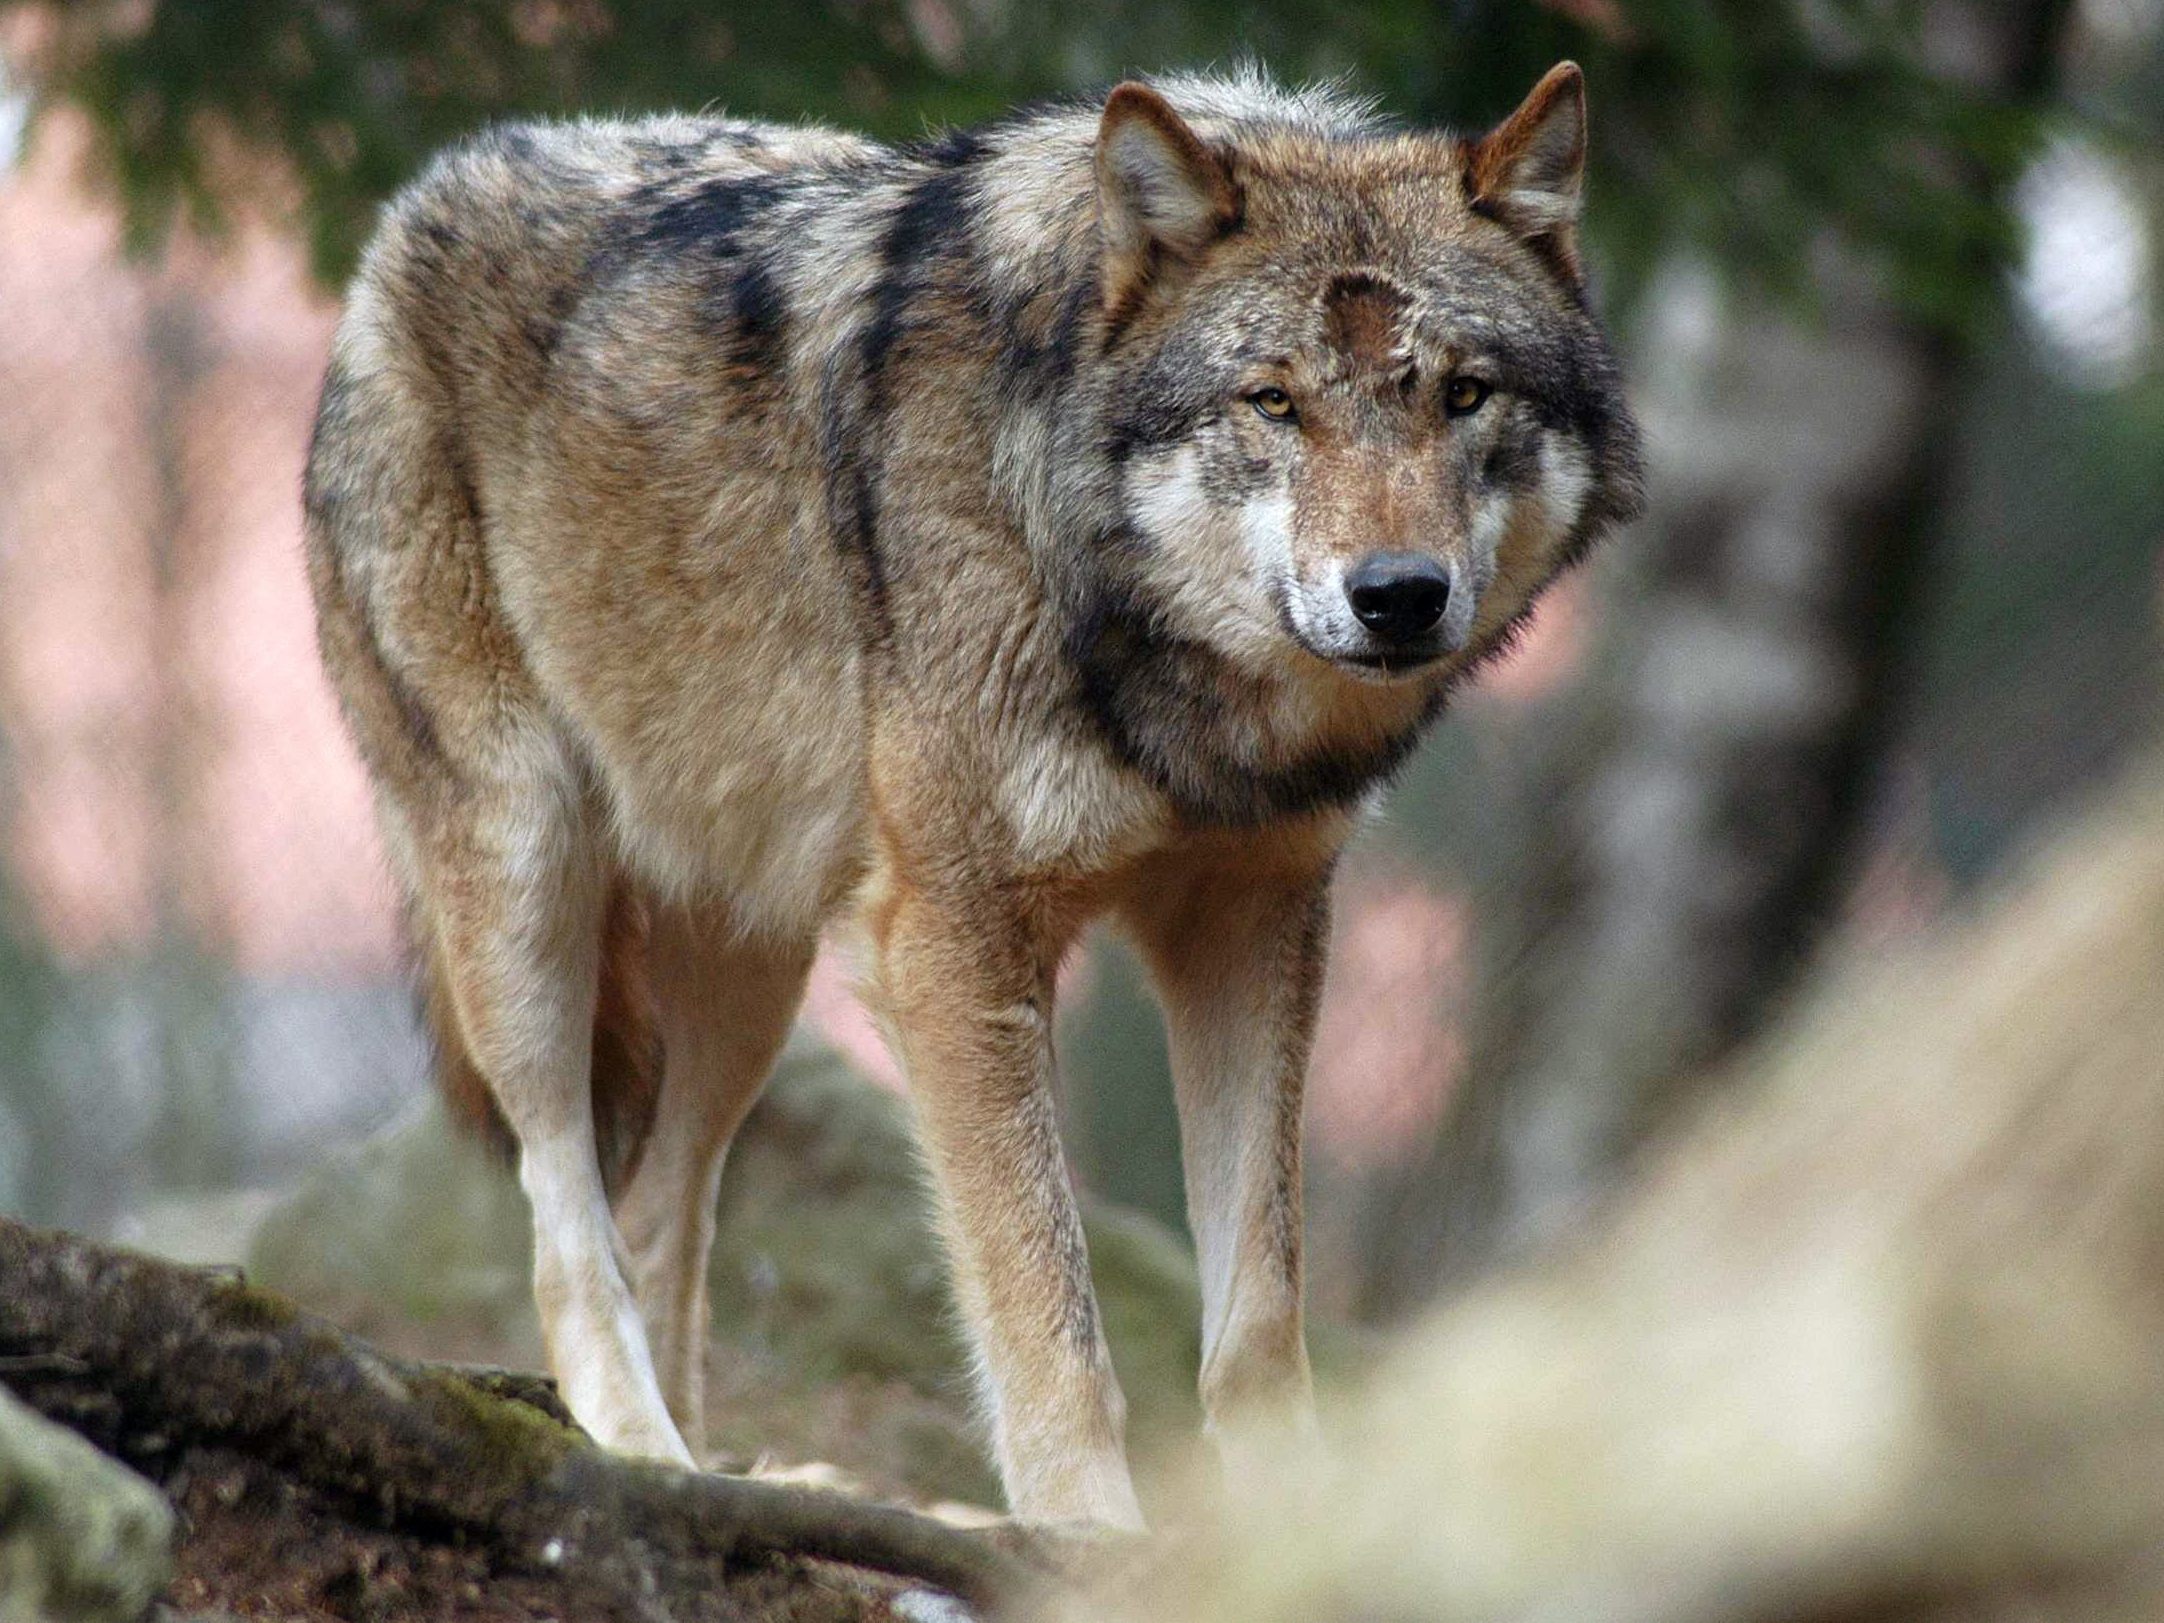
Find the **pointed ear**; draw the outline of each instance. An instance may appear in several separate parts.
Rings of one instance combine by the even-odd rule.
[[[1238,219],[1239,189],[1224,158],[1204,143],[1160,94],[1144,85],[1126,81],[1110,92],[1102,115],[1095,148],[1095,172],[1107,305],[1116,309],[1132,298],[1166,261],[1189,262]]]
[[[1551,243],[1572,275],[1577,275],[1576,230],[1580,212],[1586,144],[1586,114],[1582,71],[1568,60],[1549,70],[1512,114],[1467,151],[1467,181],[1475,206],[1529,240]]]

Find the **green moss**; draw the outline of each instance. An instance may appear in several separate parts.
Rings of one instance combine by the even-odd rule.
[[[455,1372],[437,1370],[424,1373],[412,1382],[413,1400],[440,1422],[467,1437],[469,1456],[500,1481],[533,1483],[553,1471],[570,1451],[594,1446],[581,1434],[529,1404],[491,1392]]]
[[[210,1305],[221,1321],[237,1329],[273,1332],[288,1329],[301,1315],[295,1303],[286,1296],[238,1278],[218,1283],[212,1292]]]

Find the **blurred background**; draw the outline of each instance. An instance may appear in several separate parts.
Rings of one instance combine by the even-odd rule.
[[[299,470],[340,288],[381,200],[441,145],[497,116],[677,107],[840,122],[899,139],[1145,71],[1256,57],[1281,77],[1341,76],[1408,120],[1481,129],[1563,56],[1587,66],[1593,122],[1590,257],[1650,435],[1652,512],[1549,600],[1525,644],[1439,727],[1345,873],[1311,1098],[1313,1295],[1327,1320],[1385,1323],[1481,1268],[1549,1241],[1717,1082],[1721,1063],[1829,966],[1886,954],[1965,901],[2155,739],[2164,691],[2164,0],[1246,0],[1076,0],[1042,11],[1007,0],[298,0],[0,5],[0,1211],[195,1256],[240,1256],[295,1183],[424,1110],[424,1054],[359,770],[317,669],[299,554]],[[1097,943],[1072,969],[1062,1033],[1073,1157],[1090,1195],[1177,1235],[1183,1218],[1163,1046],[1146,991],[1123,952]],[[895,1082],[837,963],[825,962],[806,1011],[807,1031],[878,1083]]]

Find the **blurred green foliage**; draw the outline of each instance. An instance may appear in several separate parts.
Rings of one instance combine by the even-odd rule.
[[[1596,244],[1615,291],[1627,298],[1665,251],[1690,247],[1760,287],[1806,289],[1814,241],[1832,229],[1865,254],[1909,307],[1935,323],[1966,321],[2011,234],[2003,214],[1977,204],[1976,168],[2004,173],[2036,136],[2036,118],[2019,98],[1982,98],[1963,88],[1961,64],[1934,63],[1917,0],[1825,0],[1810,6],[1726,0],[1392,0],[1349,6],[1318,0],[1079,0],[1051,9],[976,0],[816,0],[790,7],[745,0],[148,0],[143,5],[73,7],[43,79],[44,96],[87,106],[138,244],[151,245],[181,215],[216,226],[237,204],[285,191],[323,277],[342,279],[367,235],[373,207],[441,145],[495,117],[721,106],[746,115],[839,121],[897,139],[990,115],[1018,100],[1079,90],[1127,74],[1256,57],[1285,77],[1341,75],[1414,121],[1480,128],[1502,115],[1549,64],[1568,55],[1588,67],[1593,94]]]

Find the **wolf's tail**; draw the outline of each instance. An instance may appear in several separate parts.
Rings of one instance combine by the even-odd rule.
[[[591,1054],[591,1090],[597,1146],[605,1185],[613,1200],[633,1175],[652,1124],[661,1074],[659,1025],[646,972],[647,920],[643,906],[621,887],[612,895],[605,913]],[[418,921],[411,934],[420,958],[419,988],[424,1024],[433,1046],[435,1082],[451,1119],[507,1161],[515,1158],[516,1142],[463,1036],[440,946],[433,931]]]

